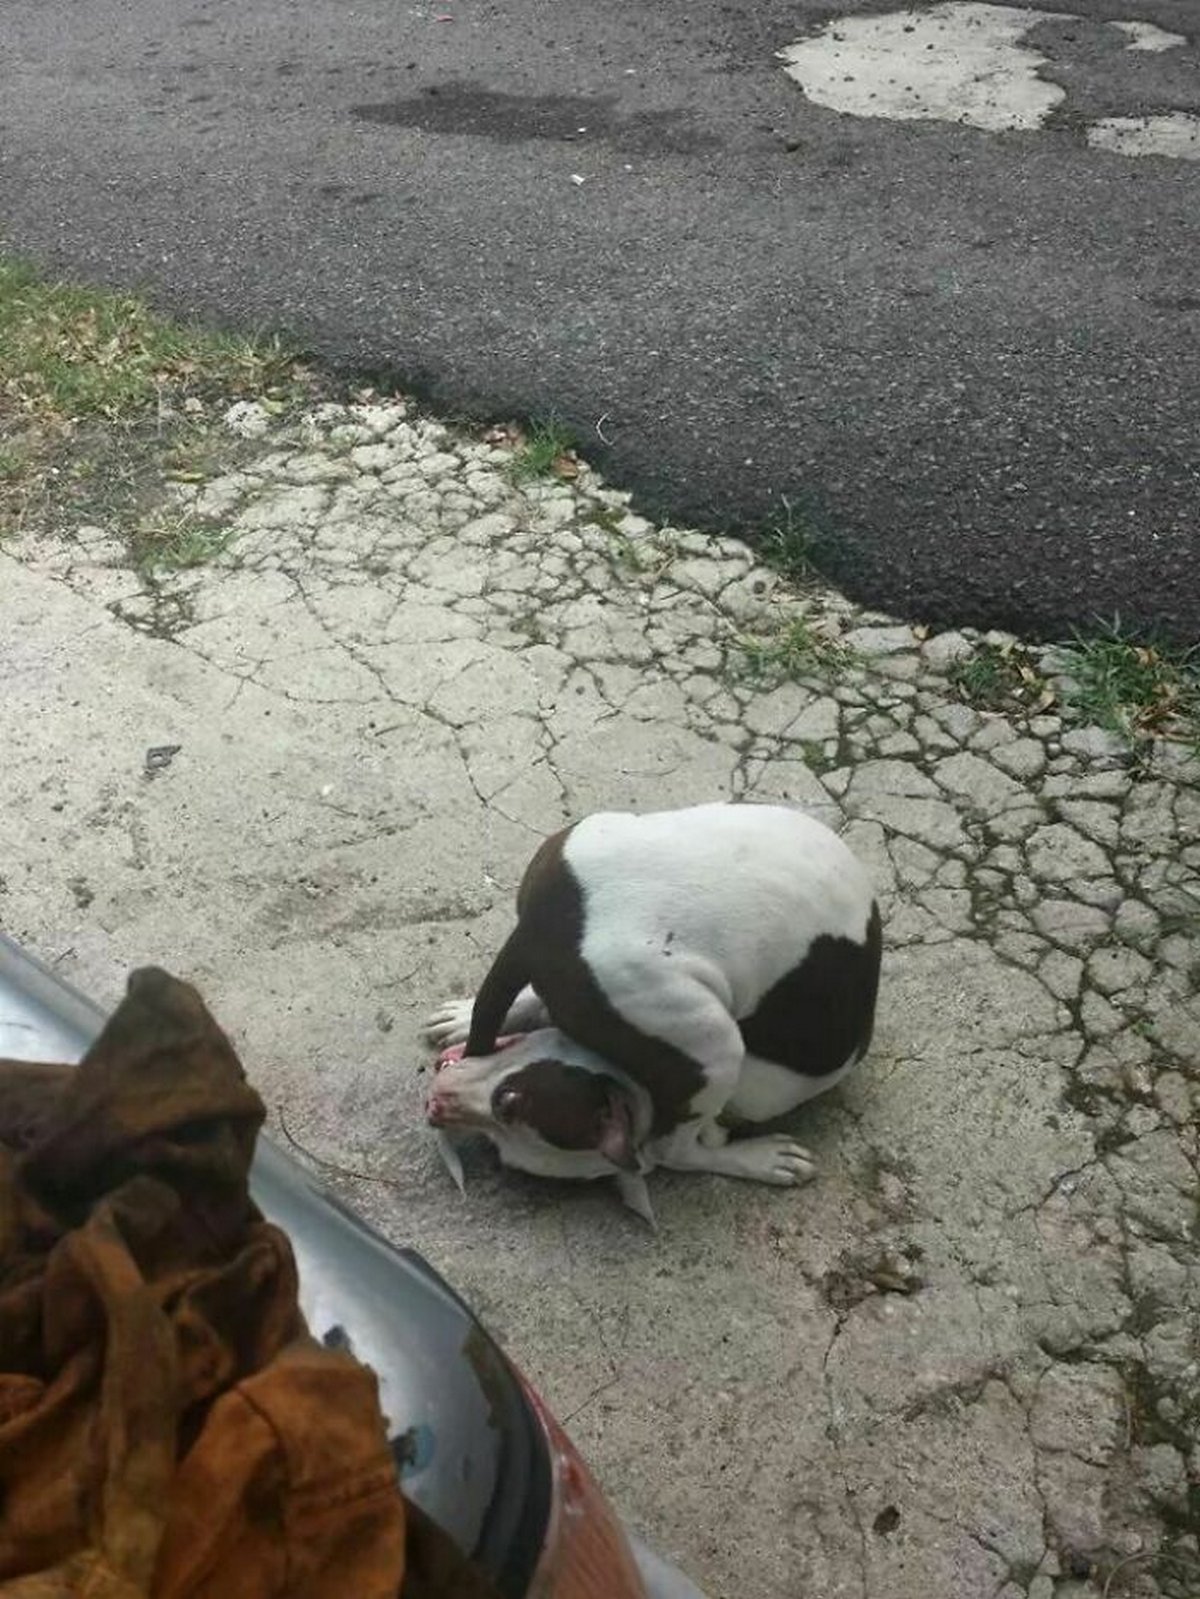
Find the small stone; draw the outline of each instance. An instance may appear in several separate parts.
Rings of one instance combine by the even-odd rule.
[[[831,698],[824,697],[813,701],[801,710],[788,725],[783,736],[788,743],[801,743],[814,742],[836,737],[839,730],[839,708],[837,702]]]
[[[745,727],[757,735],[781,735],[811,702],[811,696],[793,683],[786,683],[765,694],[756,695],[749,700],[744,715]],[[836,730],[837,708],[833,707],[833,722]]]
[[[1200,1109],[1200,1103],[1194,1103],[1200,1096],[1196,1096],[1186,1078],[1174,1071],[1165,1071],[1160,1073],[1154,1084],[1154,1093],[1160,1107],[1169,1118],[1181,1127],[1190,1125]]]
[[[945,801],[899,796],[856,796],[851,789],[846,803],[852,814],[877,822],[894,831],[912,837],[938,850],[966,849],[968,842],[960,818],[954,808]]]
[[[454,455],[444,452],[434,452],[433,454],[422,456],[419,462],[418,469],[422,477],[428,481],[443,478],[453,481],[460,464]]]
[[[1045,1504],[1048,1527],[1066,1560],[1078,1559],[1084,1572],[1091,1569],[1093,1559],[1105,1548],[1109,1525],[1106,1500],[1108,1473],[1102,1466],[1086,1461],[1074,1454],[1042,1451],[1041,1466],[1038,1475],[1039,1491]]]
[[[941,671],[973,654],[973,645],[960,631],[951,630],[933,636],[923,643],[921,654],[926,664],[935,670]]]
[[[999,955],[1029,971],[1036,970],[1043,948],[1040,942],[1030,934],[1007,931],[995,934],[992,945]]]
[[[738,624],[762,623],[772,611],[772,600],[776,579],[754,575],[740,577],[725,586],[720,597],[720,608]]]
[[[1125,1025],[1125,1017],[1100,995],[1088,989],[1084,994],[1080,1010],[1080,1019],[1086,1034],[1091,1038],[1104,1038],[1117,1031]]]
[[[952,703],[936,709],[933,714],[936,720],[946,732],[959,743],[967,741],[978,728],[980,719],[977,713],[968,706]]]
[[[1011,777],[999,771],[980,756],[964,751],[939,762],[934,770],[934,778],[940,786],[969,801],[976,811],[986,816],[1024,797],[1024,788]]]
[[[295,454],[287,465],[287,481],[297,485],[323,482],[344,481],[350,470],[343,459],[326,455],[318,451]]]
[[[1013,898],[1017,904],[1026,910],[1039,902],[1041,896],[1037,886],[1029,879],[1018,875],[1012,882],[1012,892]]]
[[[1072,1069],[1072,1076],[1079,1087],[1098,1089],[1109,1095],[1120,1095],[1126,1088],[1125,1072],[1110,1043],[1091,1042]]]
[[[1181,971],[1190,969],[1195,959],[1195,946],[1193,941],[1188,939],[1181,934],[1172,934],[1161,941],[1156,952],[1159,960],[1166,965]]]
[[[951,858],[942,861],[936,873],[935,880],[938,886],[943,887],[960,888],[967,887],[969,882],[969,875],[966,863],[960,860]]]
[[[995,847],[990,851],[987,857],[987,864],[995,870],[1011,875],[1020,871],[1022,864],[1022,859],[1018,850],[1011,845],[1003,844]]]
[[[972,750],[981,754],[991,754],[1000,748],[1015,741],[1017,735],[1009,722],[1000,716],[991,716],[984,720],[983,724],[970,741]]]
[[[1151,907],[1139,900],[1125,899],[1118,907],[1114,921],[1114,933],[1124,942],[1140,946],[1152,943],[1158,935],[1160,925],[1158,916]]]
[[[731,577],[728,568],[718,561],[702,557],[677,560],[672,564],[670,573],[671,579],[683,588],[698,592],[711,599],[715,599]]]
[[[914,650],[917,641],[910,628],[903,626],[859,627],[843,635],[842,643],[853,652],[865,657],[881,657]]]
[[[993,816],[988,823],[989,830],[995,838],[1008,842],[1023,842],[1033,830],[1044,822],[1046,816],[1040,807],[1030,806],[1021,806]]]
[[[922,747],[931,752],[951,751],[957,747],[957,741],[952,738],[927,714],[919,714],[912,720],[912,732],[920,740]]]
[[[1110,771],[1049,777],[1041,787],[1045,798],[1073,799],[1088,798],[1120,800],[1129,792],[1132,780],[1126,768],[1116,768]]]
[[[965,889],[949,889],[933,888],[921,895],[921,905],[944,927],[955,933],[970,934],[974,927],[971,893]]]
[[[394,430],[407,418],[408,408],[404,401],[392,400],[385,404],[364,404],[352,406],[350,415],[377,437],[382,437]]]
[[[1100,759],[1119,759],[1128,753],[1127,741],[1119,734],[1097,726],[1069,730],[1062,735],[1062,746],[1065,751],[1089,760]]]
[[[897,731],[881,739],[877,746],[878,753],[885,757],[902,757],[920,753],[921,746],[913,735],[905,731]]]
[[[1046,1372],[1038,1386],[1030,1417],[1030,1432],[1037,1448],[1050,1452],[1066,1452],[1095,1465],[1107,1464],[1123,1437],[1125,1406],[1124,1387],[1119,1373],[1106,1365],[1085,1363],[1077,1365],[1055,1365]]]
[[[1121,1124],[1131,1140],[1139,1139],[1159,1130],[1162,1126],[1161,1113],[1155,1108],[1143,1103],[1135,1103],[1126,1110]],[[1137,1091],[1149,1094],[1152,1088],[1148,1084],[1144,1089],[1139,1087]]]
[[[1170,1444],[1161,1443],[1146,1447],[1138,1447],[1131,1452],[1131,1466],[1144,1502],[1145,1509],[1153,1513],[1165,1505],[1178,1517],[1186,1517],[1188,1496],[1187,1466],[1182,1454]]]
[[[396,454],[389,445],[378,443],[355,446],[350,453],[350,461],[359,472],[380,474],[396,463]]]
[[[821,779],[826,789],[835,796],[840,797],[844,795],[853,775],[853,769],[848,767],[842,767],[823,774]]]
[[[1031,912],[1033,922],[1043,936],[1068,948],[1073,948],[1107,937],[1109,930],[1109,919],[1097,908],[1068,899],[1047,899]]]
[[[1065,800],[1058,803],[1058,811],[1063,820],[1100,844],[1109,847],[1115,847],[1118,842],[1119,830],[1119,818],[1116,808],[1112,805],[1093,800],[1083,801]]]
[[[1053,950],[1043,959],[1038,973],[1054,995],[1061,1000],[1070,1001],[1077,998],[1084,968],[1082,960],[1061,950]]]
[[[994,762],[1016,778],[1026,780],[1035,778],[1044,770],[1046,759],[1044,746],[1036,739],[1024,737],[995,749],[991,756]]]
[[[920,666],[918,658],[914,655],[906,654],[895,654],[875,658],[873,662],[874,668],[881,675],[897,681],[892,684],[890,692],[899,692],[904,686],[910,686],[919,674]]]
[[[1036,877],[1048,882],[1061,883],[1074,879],[1100,876],[1108,872],[1108,861],[1102,850],[1092,841],[1065,824],[1053,824],[1039,829],[1031,836],[1027,847],[1030,872]]]
[[[235,436],[247,439],[256,439],[265,435],[269,429],[271,420],[270,415],[257,401],[237,401],[224,412],[223,421],[226,429]]]
[[[1145,982],[1153,970],[1150,961],[1128,947],[1099,949],[1093,953],[1088,964],[1089,979],[1104,994],[1118,993]]]
[[[912,763],[895,760],[882,759],[863,763],[853,773],[853,786],[856,794],[933,798],[938,796],[938,789],[934,782]]]
[[[1173,790],[1166,784],[1143,784],[1129,798],[1120,829],[1121,842],[1125,847],[1157,852],[1165,841],[1175,837],[1176,826]]]
[[[940,858],[937,853],[918,841],[903,837],[898,837],[890,843],[890,851],[899,883],[908,889],[920,889],[927,886],[939,868]]]
[[[371,429],[360,424],[347,422],[333,427],[328,434],[329,443],[337,448],[348,448],[355,445],[371,443],[375,437]]]
[[[1152,748],[1152,759],[1157,770],[1170,780],[1190,784],[1194,787],[1200,786],[1200,753],[1187,744],[1167,739],[1154,740]]]
[[[1122,901],[1124,894],[1123,886],[1111,876],[1091,879],[1080,879],[1071,885],[1071,890],[1077,898],[1104,911],[1115,912]]]

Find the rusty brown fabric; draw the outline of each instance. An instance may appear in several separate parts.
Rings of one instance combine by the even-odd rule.
[[[23,1599],[396,1599],[404,1576],[406,1520],[372,1374],[345,1353],[326,1350],[310,1337],[298,1308],[295,1263],[286,1236],[263,1220],[249,1199],[246,1177],[264,1110],[229,1043],[194,990],[153,968],[132,974],[125,999],[77,1070],[0,1063],[0,1594]]]

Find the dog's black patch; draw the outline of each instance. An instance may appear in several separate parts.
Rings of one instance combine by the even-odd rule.
[[[549,1058],[532,1062],[503,1078],[492,1094],[492,1111],[500,1122],[521,1121],[558,1148],[569,1150],[591,1150],[599,1147],[611,1109],[613,1094],[622,1092],[615,1079]]]
[[[748,1051],[807,1076],[822,1076],[842,1068],[855,1052],[865,1053],[872,1037],[881,962],[881,922],[878,906],[873,906],[864,942],[824,934],[814,939],[803,961],[766,992],[753,1014],[739,1024]]]

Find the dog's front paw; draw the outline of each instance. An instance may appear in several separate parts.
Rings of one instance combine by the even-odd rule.
[[[817,1174],[812,1154],[788,1135],[780,1134],[750,1138],[729,1143],[721,1154],[738,1169],[735,1174],[750,1180],[780,1186],[796,1186],[809,1181]]]
[[[430,1015],[423,1024],[422,1033],[427,1042],[439,1050],[451,1045],[465,1043],[469,1033],[474,1001],[470,998],[447,1001]]]

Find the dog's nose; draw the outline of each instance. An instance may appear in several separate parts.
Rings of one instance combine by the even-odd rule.
[[[453,1119],[453,1114],[456,1101],[454,1095],[443,1089],[431,1093],[426,1103],[426,1118],[429,1125],[436,1127],[442,1126]]]

